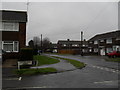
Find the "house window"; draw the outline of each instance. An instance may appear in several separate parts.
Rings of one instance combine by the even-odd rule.
[[[63,44],[63,46],[68,46],[65,44]]]
[[[89,52],[92,52],[92,49],[89,49]]]
[[[19,23],[14,23],[2,22],[1,24],[0,22],[0,26],[2,26],[0,29],[2,31],[19,31]]]
[[[80,45],[77,44],[72,44],[72,46],[76,47]]]
[[[113,51],[112,48],[106,48],[106,52],[109,53]]]
[[[94,52],[98,52],[98,48],[94,48]]]
[[[120,46],[113,46],[113,51],[120,51]]]
[[[106,43],[112,43],[112,39],[108,39],[107,38]]]
[[[94,40],[94,44],[98,44],[98,43],[97,39],[95,42]]]
[[[88,42],[91,44],[92,44],[92,41]]]
[[[104,42],[104,40],[100,40],[100,42]]]
[[[7,52],[18,52],[18,41],[3,41],[2,44],[2,49]]]
[[[84,53],[88,51],[87,49],[82,49],[82,50]]]

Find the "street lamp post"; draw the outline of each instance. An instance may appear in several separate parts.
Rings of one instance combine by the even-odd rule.
[[[81,56],[83,56],[82,45],[83,47],[83,31],[81,31]]]

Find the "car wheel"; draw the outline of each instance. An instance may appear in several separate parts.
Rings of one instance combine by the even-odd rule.
[[[117,57],[115,56],[117,55],[113,55],[113,58]]]

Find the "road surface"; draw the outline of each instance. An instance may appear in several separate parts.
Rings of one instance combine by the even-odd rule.
[[[3,88],[6,89],[13,89],[11,90],[18,89],[25,89],[23,88],[30,89],[47,88],[118,88],[118,82],[119,82],[118,78],[118,74],[120,73],[118,69],[118,63],[110,62],[106,62],[104,59],[104,58],[97,56],[86,56],[82,57],[78,55],[65,55],[63,56],[59,55],[59,57],[64,57],[78,60],[79,61],[83,62],[87,64],[85,68],[81,69],[77,69],[72,71],[68,71],[60,73],[49,74],[45,75],[37,75],[31,76],[17,77],[13,77],[3,78]]]

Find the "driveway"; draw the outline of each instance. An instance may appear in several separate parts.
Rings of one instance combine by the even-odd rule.
[[[118,88],[118,76],[119,72],[118,67],[118,63],[110,62],[106,62],[103,57],[90,56],[86,56],[82,57],[78,55],[59,55],[59,57],[64,57],[73,59],[78,60],[82,62],[84,62],[88,65],[85,68],[81,69],[59,73],[44,75],[27,76],[22,77],[19,81],[19,79],[12,78],[10,79],[4,79],[3,82],[3,88],[6,89],[13,89],[11,90],[18,89],[22,89],[26,88],[27,90],[31,89],[46,88]],[[48,55],[52,55],[54,54],[50,54]]]

